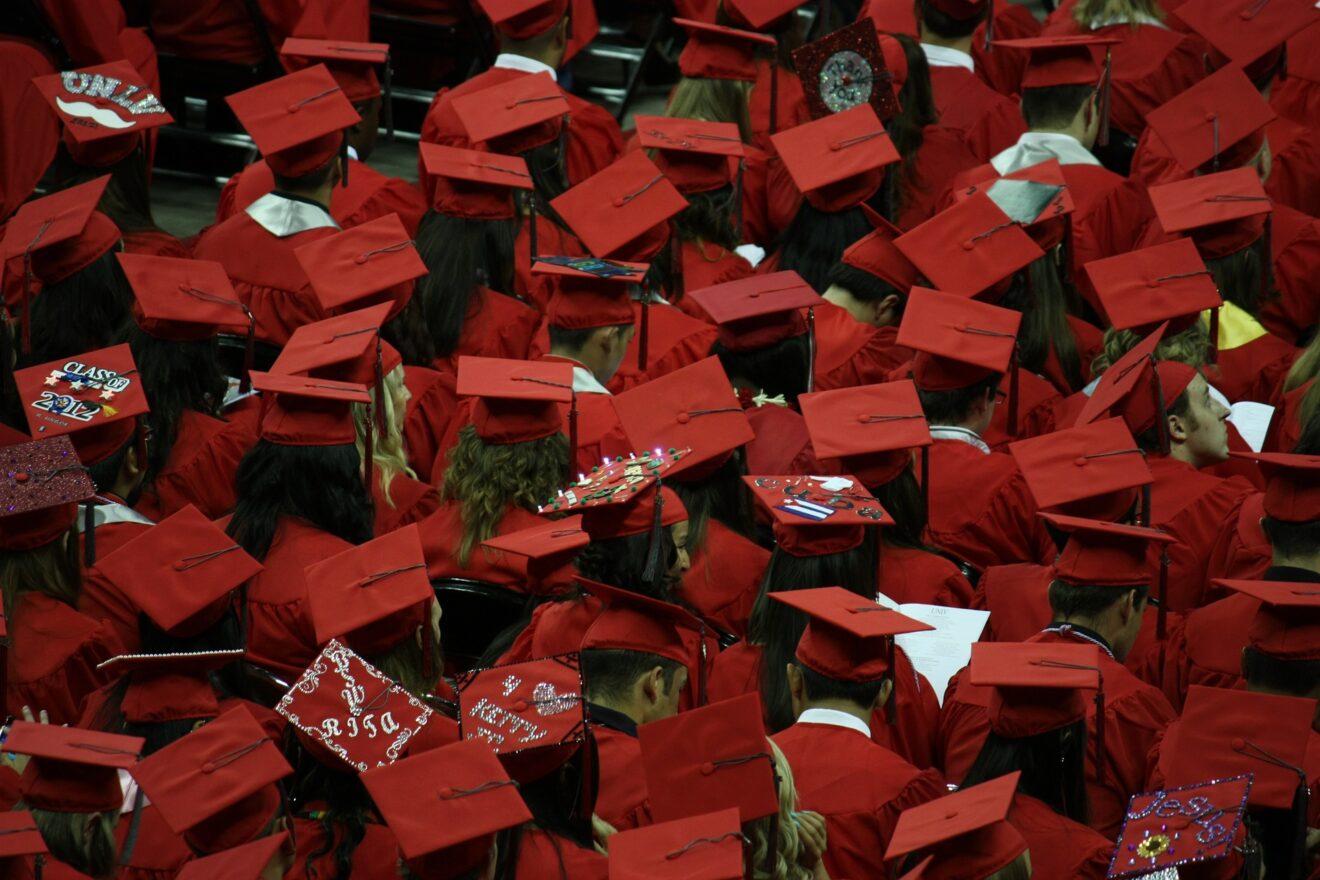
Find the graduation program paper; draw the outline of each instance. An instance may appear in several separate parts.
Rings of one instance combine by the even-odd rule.
[[[899,604],[883,594],[877,593],[877,603],[932,626],[935,630],[898,635],[895,640],[908,656],[916,670],[926,677],[934,689],[941,706],[948,683],[952,676],[970,661],[970,645],[979,639],[989,617],[990,611],[957,608],[916,603]]]

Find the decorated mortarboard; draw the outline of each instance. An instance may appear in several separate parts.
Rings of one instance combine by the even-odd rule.
[[[1056,158],[1011,172],[1003,177],[991,177],[955,192],[954,196],[957,201],[963,201],[981,191],[1007,216],[1022,226],[1042,251],[1047,251],[1063,242],[1068,230],[1066,218],[1075,211],[1075,204],[1061,166]],[[993,166],[982,166],[990,172]]]
[[[124,720],[131,723],[153,724],[162,722],[213,718],[220,714],[220,699],[208,675],[242,660],[245,652],[242,648],[221,650],[193,651],[117,655],[98,664],[97,670],[114,677],[127,676],[127,682],[120,705]]]
[[[308,589],[307,603],[317,643],[324,644],[335,638],[342,640],[355,651],[373,655],[385,653],[406,639],[412,639],[421,627],[429,629],[430,604],[436,599],[426,568],[418,526],[414,523],[306,566],[303,573]]]
[[[877,192],[884,178],[884,168],[902,159],[875,110],[868,102],[771,135],[771,140],[797,188],[814,208],[827,213],[842,212],[864,203]]]
[[[281,805],[275,783],[293,772],[271,735],[244,706],[239,705],[147,757],[134,768],[133,777],[158,811],[168,828],[176,834],[195,832],[221,849],[246,842],[267,825]],[[241,802],[252,809],[242,811],[243,822],[233,822],[237,814],[233,808]],[[208,820],[227,820],[224,828],[210,829]]]
[[[1312,0],[1227,0],[1190,0],[1177,6],[1177,18],[1235,64],[1245,68],[1281,49],[1288,40],[1320,20],[1320,10]]]
[[[722,8],[735,25],[756,30],[765,30],[774,28],[787,16],[795,11],[800,4],[794,0],[724,0]]]
[[[21,857],[44,854],[49,851],[31,813],[27,811],[11,811],[0,814],[0,860],[16,859]]]
[[[979,192],[948,208],[897,239],[894,244],[938,290],[963,296],[995,299],[1002,294],[1001,283],[1031,263],[1043,257],[1044,252],[1021,227],[1035,221],[1041,211],[1046,210],[1058,193],[1056,188],[1024,180],[1011,191],[1004,190],[1001,199],[1005,205],[1019,212],[1017,217],[1011,216],[986,192]]]
[[[509,220],[516,216],[513,190],[533,190],[534,184],[525,160],[520,157],[423,142],[419,146],[421,161],[433,189],[432,207],[436,212],[450,216],[481,220]]]
[[[1189,234],[1205,259],[1219,258],[1243,249],[1264,236],[1273,206],[1254,167],[1243,167],[1200,176],[1148,188],[1148,194],[1164,232]]]
[[[1149,546],[1172,544],[1175,539],[1165,532],[1150,528],[1090,520],[1078,517],[1047,513],[1039,515],[1051,525],[1070,536],[1053,565],[1054,578],[1073,585],[1110,587],[1125,589],[1151,584],[1157,578],[1150,561]]]
[[[64,141],[75,161],[82,165],[106,167],[116,164],[138,147],[141,133],[175,121],[148,85],[145,78],[129,63],[122,60],[35,78],[31,84],[46,100],[64,125]]]
[[[420,875],[445,880],[461,877],[482,865],[489,854],[494,833],[532,820],[532,816],[519,793],[518,785],[507,773],[496,754],[483,741],[465,740],[421,753],[363,773],[361,780],[394,836],[404,858],[411,863],[429,856]]]
[[[1258,463],[1267,482],[1263,508],[1267,517],[1285,522],[1300,523],[1320,519],[1320,456],[1285,453],[1235,453],[1236,457],[1247,458]]]
[[[755,435],[718,358],[713,356],[651,380],[614,397],[614,406],[626,435],[642,448],[690,448],[692,452],[675,463],[668,473],[674,477],[684,475],[687,480],[701,479],[725,462],[733,451],[754,439]]]
[[[800,408],[816,455],[823,460],[838,459],[842,469],[854,474],[868,487],[886,484],[911,464],[913,450],[929,446],[932,442],[929,428],[915,387],[909,379],[893,382],[804,394],[799,397]]]
[[[471,417],[477,436],[486,442],[499,445],[531,441],[558,433],[563,425],[558,404],[573,402],[572,365],[567,363],[548,363],[464,356],[459,359],[456,392],[459,396],[477,397]]]
[[[620,832],[610,838],[608,880],[741,880],[744,876],[744,847],[748,841],[742,832],[739,810],[729,808]]]
[[[780,476],[747,476],[743,478],[757,500],[771,516],[777,546],[793,556],[817,556],[846,551],[860,545],[865,536],[864,526],[893,525],[893,519],[855,476]]]
[[[10,729],[5,744],[5,751],[31,758],[19,781],[19,795],[28,808],[65,813],[116,812],[124,803],[117,771],[136,767],[145,741],[142,737],[120,735],[72,727],[16,721]]]
[[[1214,584],[1260,600],[1261,604],[1247,631],[1247,643],[1258,651],[1280,660],[1320,660],[1320,592],[1313,583],[1297,583],[1215,579]]]
[[[221,877],[227,880],[262,880],[267,874],[268,867],[278,858],[289,843],[288,831],[282,831],[205,857],[192,859],[185,863],[176,876],[176,880],[214,880]]]
[[[1265,128],[1277,115],[1239,66],[1230,64],[1176,94],[1164,104],[1146,114],[1147,124],[1187,175],[1209,164],[1212,171],[1246,165],[1263,145]]]
[[[1082,691],[1096,691],[1098,719],[1103,717],[1102,677],[1099,650],[1095,645],[1081,644],[987,643],[972,643],[969,668],[970,684],[993,688],[987,711],[990,729],[1001,736],[1012,738],[1030,737],[1056,730],[1086,719],[1089,701]]]
[[[397,214],[390,214],[297,247],[294,252],[308,279],[321,307],[327,311],[346,307],[368,305],[370,297],[403,285],[408,285],[400,291],[391,291],[391,317],[401,311],[411,294],[411,282],[427,274],[427,268]]]
[[[893,637],[900,634],[930,631],[934,628],[841,587],[821,587],[772,593],[768,597],[805,613],[809,619],[795,650],[795,658],[809,669],[829,679],[850,682],[870,682],[882,680],[893,668]]]
[[[1164,876],[1170,869],[1179,877],[1176,867],[1226,858],[1234,851],[1235,839],[1245,813],[1252,784],[1251,774],[1136,794],[1130,800],[1108,873],[1108,878]]]
[[[551,201],[551,206],[595,257],[645,260],[655,255],[668,239],[667,221],[684,210],[688,203],[664,174],[641,150],[625,154],[611,164]]]
[[[228,96],[226,102],[254,141],[273,172],[281,176],[297,178],[318,170],[342,152],[346,143],[344,130],[360,121],[359,115],[325,66],[318,64]]]
[[[404,754],[409,743],[431,719],[432,709],[336,639],[330,639],[321,652],[277,704],[275,710],[300,732],[300,739],[320,755],[332,755],[359,773],[394,763]]]
[[[675,117],[638,115],[634,121],[640,148],[654,151],[653,158],[656,165],[681,193],[707,192],[729,186],[739,179],[739,172],[746,150],[736,123],[713,122]]]
[[[1140,334],[1148,333],[1162,322],[1168,321],[1175,332],[1195,321],[1205,309],[1215,309],[1223,303],[1213,277],[1207,268],[1191,239],[1181,238],[1166,243],[1087,263],[1084,268],[1112,325],[1117,329],[1129,329]]]
[[[1144,455],[1121,418],[1111,418],[1011,443],[1008,448],[1024,478],[1038,509],[1049,510],[1101,520],[1117,520],[1133,508],[1137,490],[1152,484],[1153,478]]]
[[[231,593],[262,570],[262,565],[247,553],[222,529],[208,519],[191,504],[139,535],[98,561],[98,570],[165,632],[181,637],[194,636],[213,625],[228,608]]]
[[[757,52],[767,47],[774,48],[777,44],[776,38],[758,32],[676,17],[673,23],[688,31],[688,40],[679,57],[679,69],[684,77],[703,78],[755,82],[757,78]]]
[[[921,287],[914,287],[907,303],[897,337],[897,343],[919,352],[914,362],[913,378],[918,388],[930,391],[954,390],[972,385],[994,374],[1006,374],[1015,361],[1016,339],[1021,319],[1019,312],[953,294]]]
[[[857,21],[811,43],[794,50],[792,58],[803,85],[808,108],[814,119],[843,111],[863,103],[869,103],[881,120],[888,121],[901,111],[893,85],[894,75],[889,71],[873,20],[864,16]]]
[[[846,265],[874,276],[888,284],[902,295],[906,295],[919,279],[919,271],[904,254],[894,246],[894,241],[903,234],[899,228],[878,215],[867,215],[875,229],[848,247],[842,254],[842,262]]]
[[[459,721],[462,739],[484,741],[501,757],[509,774],[522,783],[532,782],[560,766],[581,748],[588,736],[579,657],[574,653],[518,663],[473,670],[461,674],[456,681],[460,711]]]
[[[35,549],[56,540],[74,525],[77,514],[77,504],[95,496],[95,486],[79,459],[68,437],[62,436],[0,447],[0,549],[15,551]]]
[[[1026,841],[1007,820],[1021,773],[1016,771],[907,809],[900,814],[884,856],[886,861],[916,853],[932,853],[936,860],[922,877],[944,880],[964,880],[971,877],[988,877],[1012,863],[1027,847]]]
[[[1158,767],[1168,785],[1184,785],[1207,776],[1221,778],[1250,773],[1254,780],[1246,803],[1251,807],[1290,810],[1298,789],[1307,785],[1308,774],[1303,770],[1316,700],[1196,685],[1189,686],[1180,719],[1166,730],[1159,751]]]
[[[638,737],[652,814],[655,822],[665,822],[736,807],[744,824],[780,812],[773,758],[764,730],[759,695],[752,693],[687,711],[639,726]]]
[[[798,310],[814,308],[822,302],[821,296],[794,271],[786,270],[763,275],[755,275],[687,293],[719,325],[721,342],[732,351],[748,351],[769,346],[808,331]]]
[[[494,86],[457,97],[452,102],[453,108],[471,143],[485,143],[498,152],[510,154],[519,154],[558,138],[563,123],[562,119],[570,110],[566,96],[547,72],[512,78]]]
[[[40,438],[69,434],[83,462],[90,465],[107,459],[131,439],[136,428],[136,418],[149,411],[148,401],[129,346],[125,343],[15,371],[14,377],[32,437]]]
[[[477,4],[492,23],[501,33],[514,40],[527,40],[542,34],[558,23],[570,10],[570,0],[477,0]]]

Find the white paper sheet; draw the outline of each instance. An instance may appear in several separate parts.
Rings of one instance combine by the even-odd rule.
[[[1253,401],[1241,401],[1230,406],[1229,420],[1235,426],[1238,432],[1254,452],[1261,452],[1275,409],[1273,406]]]
[[[877,594],[877,603],[935,627],[932,631],[904,634],[896,637],[896,643],[907,654],[915,669],[929,680],[941,705],[950,678],[970,661],[970,645],[979,639],[989,618],[989,611],[948,607],[914,603],[899,605],[883,594]]]

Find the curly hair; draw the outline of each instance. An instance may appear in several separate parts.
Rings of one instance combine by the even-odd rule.
[[[767,739],[767,745],[772,755],[778,781],[779,809],[777,816],[767,816],[744,825],[744,832],[750,840],[752,856],[752,880],[811,880],[813,872],[799,863],[802,845],[793,817],[797,804],[797,796],[791,768],[782,752],[773,740]],[[777,852],[772,865],[768,864],[771,832],[771,823],[776,821],[778,825],[775,834]]]
[[[510,505],[516,505],[532,511],[545,502],[565,482],[568,472],[568,440],[561,432],[537,440],[511,444],[488,444],[479,437],[471,424],[461,429],[440,489],[441,501],[460,501],[462,508],[463,533],[453,553],[459,565],[466,566],[475,547],[495,534],[499,522]]]
[[[1116,19],[1129,21],[1134,31],[1140,23],[1140,17],[1145,16],[1161,20],[1165,17],[1157,0],[1079,0],[1073,11],[1073,18],[1084,31],[1090,30],[1090,22],[1099,19]]]
[[[1159,344],[1155,353],[1156,359],[1177,361],[1196,368],[1203,366],[1207,361],[1210,343],[1208,329],[1198,321],[1186,329],[1164,339]],[[1092,375],[1098,377],[1141,341],[1141,337],[1129,330],[1117,330],[1111,327],[1105,331],[1102,352],[1092,361]]]

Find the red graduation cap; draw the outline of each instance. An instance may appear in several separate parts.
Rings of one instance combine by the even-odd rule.
[[[875,276],[891,286],[902,295],[906,295],[914,285],[918,283],[919,272],[911,262],[894,244],[895,240],[903,234],[901,230],[878,215],[869,218],[876,227],[873,231],[852,244],[843,252],[842,262],[851,267]]]
[[[634,323],[630,285],[641,285],[649,268],[648,264],[606,260],[589,257],[536,256],[530,272],[535,276],[546,276],[554,279],[554,291],[546,310],[546,321],[549,326],[571,330],[627,325]]]
[[[1134,346],[1102,374],[1076,421],[1076,425],[1084,425],[1107,415],[1131,393],[1142,379],[1149,379],[1154,374],[1147,372],[1154,360],[1154,354],[1169,324],[1164,322]]]
[[[105,215],[95,209],[111,177],[106,175],[76,186],[22,204],[6,224],[3,246],[6,262],[22,257],[23,281],[21,299],[21,351],[30,351],[30,301],[33,294],[33,280],[47,286],[65,280],[93,263],[120,243],[121,237],[118,227]]]
[[[1294,583],[1215,579],[1215,584],[1259,599],[1262,603],[1248,629],[1248,643],[1259,651],[1281,660],[1320,660],[1320,591],[1311,583]]]
[[[953,194],[959,203],[982,191],[1003,213],[1022,227],[1042,251],[1047,251],[1064,242],[1069,228],[1069,217],[1075,210],[1075,204],[1061,165],[1057,159],[1051,159],[1012,172],[1002,177],[992,176]],[[992,173],[993,166],[981,166]]]
[[[996,286],[1045,254],[1019,224],[1027,219],[1010,217],[986,192],[980,192],[954,205],[897,239],[894,244],[938,290],[969,297],[981,296],[995,300],[1003,293]],[[1051,199],[1057,192],[1043,193]]]
[[[752,693],[687,711],[637,728],[653,819],[662,823],[724,809],[737,808],[743,823],[779,813],[779,803],[772,756],[764,731],[759,695]]]
[[[1320,20],[1320,9],[1307,0],[1272,0],[1262,3],[1257,0],[1190,0],[1177,7],[1177,18],[1194,32],[1200,35],[1216,50],[1234,63],[1255,73],[1256,62],[1281,55],[1288,40]]]
[[[611,837],[609,851],[609,880],[741,880],[744,876],[744,847],[747,841],[741,830],[741,821],[738,809],[729,808],[625,831]]]
[[[812,309],[822,301],[818,293],[795,272],[786,270],[763,275],[755,275],[687,293],[719,326],[719,340],[732,351],[748,351],[768,347],[785,339],[800,335],[807,330],[799,311],[803,308]]]
[[[1180,92],[1161,106],[1147,113],[1148,124],[1183,170],[1189,174],[1206,166],[1212,171],[1241,166],[1250,161],[1261,148],[1265,137],[1265,128],[1277,115],[1239,66],[1230,64]]]
[[[669,472],[670,476],[685,475],[685,480],[696,480],[707,476],[724,463],[733,451],[754,439],[755,434],[717,357],[712,356],[646,382],[615,397],[614,406],[626,435],[641,448],[691,448],[691,453],[677,461]]]
[[[653,161],[680,193],[698,193],[720,189],[738,182],[746,150],[736,123],[712,122],[674,117],[638,115],[634,121],[640,147],[654,151]]]
[[[748,27],[758,31],[776,29],[784,18],[795,11],[799,4],[793,0],[724,0],[722,7],[732,22],[741,27]]]
[[[323,644],[334,638],[340,639],[355,651],[372,655],[385,653],[404,640],[413,638],[421,626],[429,629],[430,604],[436,599],[426,569],[418,526],[414,523],[304,567],[304,579],[308,587],[308,606],[317,642]]]
[[[15,551],[31,550],[48,544],[67,532],[75,524],[78,502],[94,497],[95,488],[68,437],[61,436],[8,446],[0,447],[0,549]]]
[[[1162,228],[1169,233],[1188,233],[1205,259],[1217,259],[1242,249],[1264,236],[1272,209],[1272,202],[1264,190],[1256,170],[1250,166],[1214,173],[1149,188],[1148,193]]]
[[[11,811],[0,815],[0,860],[8,861],[26,856],[45,854],[49,851],[31,813],[26,811]]]
[[[1087,701],[1081,691],[1094,690],[1099,700],[1096,717],[1103,717],[1102,686],[1099,649],[1095,645],[1077,644],[991,643],[972,643],[969,673],[972,685],[993,688],[987,711],[991,730],[1004,737],[1019,738],[1035,736],[1065,727],[1087,718]]]
[[[1253,776],[1247,774],[1133,795],[1130,800],[1108,873],[1109,878],[1158,876],[1172,869],[1177,875],[1177,867],[1224,859],[1234,851],[1235,839],[1245,813]]]
[[[456,394],[476,397],[472,420],[477,436],[487,443],[502,445],[536,440],[560,432],[562,425],[559,403],[573,403],[572,364],[555,362],[535,362],[460,356]]]
[[[484,741],[501,757],[509,774],[521,783],[533,782],[560,766],[580,749],[588,736],[579,659],[576,653],[475,670],[462,674],[457,681],[462,739]]]
[[[1140,489],[1152,485],[1153,479],[1144,454],[1121,418],[1111,418],[1011,443],[1008,450],[1017,463],[1038,508],[1103,521],[1117,520],[1132,510]],[[1149,521],[1146,513],[1141,521]]]
[[[1005,374],[1015,364],[1016,338],[1021,319],[1018,312],[952,294],[921,287],[914,287],[908,300],[896,342],[919,352],[914,361],[913,379],[917,387],[929,391],[947,391],[968,387],[994,374]]]
[[[515,218],[514,190],[531,191],[534,185],[525,160],[520,157],[423,142],[419,145],[421,161],[433,185],[432,207],[436,212],[450,216],[481,220],[506,220]]]
[[[625,154],[613,163],[551,201],[551,206],[594,256],[602,258],[617,257],[621,259],[645,260],[655,255],[668,239],[667,221],[685,209],[688,203],[658,167],[640,150]]]
[[[1089,520],[1078,517],[1044,513],[1039,515],[1053,526],[1069,534],[1068,539],[1052,568],[1055,579],[1077,586],[1103,586],[1124,589],[1151,584],[1156,578],[1150,562],[1149,547],[1172,544],[1175,538],[1162,531],[1150,528]]]
[[[1119,38],[1095,36],[1088,34],[1049,36],[993,41],[996,47],[1026,50],[1031,53],[1022,84],[1023,89],[1042,88],[1073,85],[1090,85],[1098,88],[1104,83],[1105,64],[1098,64],[1094,49],[1103,48],[1106,54],[1112,46],[1122,42]]]
[[[481,866],[489,855],[494,833],[532,820],[532,816],[519,794],[518,786],[486,743],[466,739],[363,773],[361,779],[397,841],[400,850],[416,874],[441,880],[454,880]]]
[[[148,85],[145,78],[127,61],[119,61],[33,78],[32,85],[46,100],[64,125],[64,142],[75,162],[84,166],[108,168],[129,155],[141,142],[141,133],[175,121]]]
[[[688,40],[679,57],[679,67],[683,77],[702,78],[755,82],[757,78],[757,54],[760,49],[777,47],[777,41],[774,37],[756,32],[682,18],[675,18],[674,23],[688,31]],[[772,83],[778,79],[772,73]]]
[[[664,602],[624,589],[580,578],[581,586],[604,603],[605,608],[587,630],[580,645],[582,650],[618,650],[656,655],[682,664],[690,669],[701,664],[700,648],[683,637],[685,632],[704,633],[704,624],[689,612],[675,604]]]
[[[852,23],[792,52],[792,59],[803,85],[809,112],[817,119],[867,102],[872,106],[879,118],[887,122],[900,112],[898,76],[890,70],[873,20],[865,16]],[[906,60],[904,56],[902,76],[906,78]]]
[[[226,101],[262,153],[268,165],[275,174],[293,178],[304,176],[326,165],[346,147],[344,130],[361,120],[359,115],[325,66],[317,65],[265,82],[227,97]]]
[[[1161,323],[1168,321],[1174,333],[1191,325],[1204,310],[1217,308],[1223,303],[1216,284],[1191,239],[1181,238],[1166,243],[1087,263],[1084,268],[1112,325],[1117,329],[1130,329],[1141,335],[1147,334]]]
[[[1279,453],[1243,453],[1238,456],[1253,459],[1259,464],[1267,482],[1264,504],[1264,513],[1271,518],[1287,522],[1298,523],[1320,519],[1320,456]]]
[[[925,0],[926,3],[942,13],[958,21],[964,21],[981,15],[990,5],[990,0]]]
[[[261,438],[276,445],[293,446],[324,446],[355,444],[357,434],[351,411],[352,403],[370,404],[371,398],[367,388],[363,385],[306,377],[253,372],[251,376],[254,389],[275,395],[273,401],[266,405],[261,427]]]
[[[519,154],[552,141],[559,137],[569,105],[564,93],[547,72],[513,78],[497,85],[457,97],[453,101],[453,109],[471,142],[484,143],[495,152],[512,155]]]
[[[569,0],[477,0],[478,5],[500,33],[514,40],[527,40],[546,32],[568,14],[570,7]]]
[[[383,108],[390,104],[390,44],[337,39],[317,39],[294,36],[286,38],[280,49],[281,60],[295,71],[317,63],[323,63],[340,86],[346,98],[354,105],[382,96],[381,84],[375,72],[377,66],[381,66],[386,84]]]
[[[31,760],[21,776],[18,792],[28,808],[63,813],[116,812],[123,804],[124,799],[117,770],[133,768],[137,765],[145,740],[141,737],[118,735],[72,727],[16,721],[10,729],[5,744],[5,751],[30,756]]]
[[[131,723],[153,724],[163,722],[214,718],[220,714],[220,701],[208,675],[241,660],[245,652],[241,649],[117,655],[98,664],[97,670],[129,678],[119,707],[125,720]]]
[[[397,214],[390,214],[295,248],[294,253],[303,269],[322,308],[328,311],[345,307],[369,305],[374,294],[389,291],[393,304],[390,317],[402,310],[412,293],[412,281],[427,274],[427,268]]]
[[[432,711],[427,705],[337,640],[331,638],[318,656],[277,704],[275,710],[299,731],[301,741],[337,768],[341,760],[360,773],[391,764],[403,755],[409,743],[431,719]],[[312,584],[309,578],[309,595],[315,597],[318,584]]]
[[[228,535],[193,506],[189,505],[142,533],[99,561],[98,570],[166,633],[179,637],[195,636],[213,625],[229,609],[231,593],[262,570],[262,565],[248,554]]]
[[[539,594],[538,587],[555,573],[571,564],[573,558],[590,543],[590,537],[582,525],[583,516],[578,515],[555,520],[488,539],[481,543],[484,548],[525,558],[528,581],[528,591]]]
[[[771,516],[776,544],[787,553],[800,557],[825,555],[853,549],[865,539],[864,526],[893,525],[893,519],[855,476],[747,476],[743,478],[757,500]]]
[[[1190,780],[1252,774],[1253,780],[1247,802],[1252,808],[1291,809],[1298,786],[1307,786],[1307,773],[1303,768],[1316,700],[1194,685],[1188,691],[1180,720],[1167,729],[1159,751],[1158,765],[1168,785],[1185,785]]]
[[[888,861],[913,853],[933,853],[935,861],[922,877],[932,880],[963,880],[974,877],[988,877],[1014,862],[1027,848],[1027,842],[1007,820],[1020,775],[1016,771],[986,782],[962,789],[947,796],[908,808],[901,813],[884,856]]]
[[[928,447],[932,442],[928,423],[925,418],[915,386],[909,379],[893,382],[805,394],[799,397],[800,408],[816,454],[821,460],[837,459],[840,464],[839,470],[854,474],[867,486],[876,487],[886,484],[911,464],[913,449]]]
[[[261,880],[266,874],[266,870],[289,844],[289,833],[285,831],[263,837],[248,843],[207,856],[190,860],[180,870],[175,880],[211,880],[222,877],[228,880]]]
[[[771,139],[798,189],[813,207],[827,213],[842,212],[866,202],[876,193],[884,179],[884,167],[901,159],[874,108],[869,104],[862,104],[772,135]]]
[[[137,427],[137,417],[149,412],[148,402],[129,345],[125,343],[15,371],[14,377],[32,437],[41,438],[69,434],[82,461],[89,465],[104,461],[130,441]]]
[[[394,348],[380,339],[380,329],[390,310],[390,303],[379,304],[297,327],[270,370],[275,374],[290,376],[306,376],[373,386],[378,396],[383,392],[380,384],[385,376],[402,364],[401,357]]]
[[[769,597],[805,613],[809,619],[796,648],[795,656],[804,666],[829,679],[855,683],[879,681],[893,670],[892,640],[895,635],[934,630],[931,626],[885,607],[841,587],[822,587],[808,589],[771,593]]]

